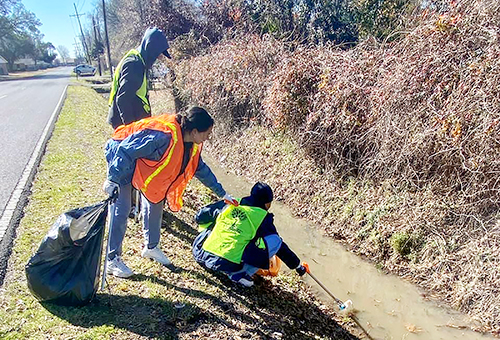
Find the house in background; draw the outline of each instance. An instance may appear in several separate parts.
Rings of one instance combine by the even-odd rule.
[[[38,68],[36,65],[34,60],[30,58],[23,58],[16,60],[13,65],[13,71],[20,71],[37,70]]]
[[[72,66],[76,66],[79,62],[80,61],[76,58],[67,58],[66,60],[66,64],[64,65]]]
[[[8,73],[8,64],[6,60],[1,56],[0,57],[0,75],[7,75]]]

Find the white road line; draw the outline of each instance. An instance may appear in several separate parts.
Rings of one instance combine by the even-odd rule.
[[[7,95],[2,95],[4,96],[0,96],[0,99],[7,97]]]
[[[35,174],[46,144],[50,136],[54,126],[54,123],[62,107],[63,102],[66,96],[68,86],[66,85],[57,105],[52,114],[38,142],[28,163],[9,200],[3,213],[0,218],[0,243],[3,239],[5,234],[11,225],[17,221],[23,208],[21,201],[24,205],[24,200],[21,199],[23,193],[30,185]]]

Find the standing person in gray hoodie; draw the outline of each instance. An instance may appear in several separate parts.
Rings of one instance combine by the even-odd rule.
[[[139,47],[131,50],[122,58],[115,71],[109,101],[109,106],[108,123],[115,129],[121,125],[128,124],[146,117],[151,117],[151,111],[148,94],[147,83],[147,71],[162,54],[171,59],[171,57],[168,52],[169,45],[165,36],[162,31],[155,27],[147,29]]]

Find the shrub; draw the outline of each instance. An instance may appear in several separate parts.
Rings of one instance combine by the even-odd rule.
[[[283,59],[277,66],[274,72],[271,85],[267,90],[263,105],[264,112],[268,120],[271,124],[284,130],[288,129],[294,132],[300,131],[303,128],[313,100],[314,96],[317,91],[317,84],[320,79],[321,65],[321,50],[313,47],[307,48],[299,48],[292,54]]]
[[[302,217],[308,217],[325,226],[328,234],[350,243],[351,249],[384,263],[384,268],[411,279],[481,320],[484,329],[499,331],[498,304],[494,304],[499,280],[482,278],[493,277],[500,261],[490,251],[498,253],[500,190],[500,43],[500,2],[492,0],[468,0],[456,5],[452,1],[446,13],[423,12],[419,24],[400,40],[383,45],[369,39],[349,51],[326,45],[287,51],[285,44],[268,37],[247,36],[225,41],[205,55],[183,62],[179,69],[185,96],[206,105],[224,120],[239,123],[257,122],[279,128],[293,137],[300,147],[289,153],[276,146],[259,148],[264,137],[254,134],[252,129],[244,130],[245,124],[234,124],[233,135],[246,137],[238,145],[240,153],[233,161],[256,177],[274,176],[273,183],[277,193]],[[384,185],[389,185],[404,201],[385,216],[376,229],[359,229],[360,224],[351,202],[362,205],[358,210],[365,211],[376,202],[386,201]],[[370,197],[353,200],[343,190],[349,177],[361,183],[370,183]],[[423,230],[411,233],[405,229],[417,225]],[[392,256],[386,241],[390,237],[390,245],[399,256]],[[256,145],[251,151],[243,152],[251,142]],[[402,261],[418,255],[418,261]]]
[[[222,122],[226,122],[230,126],[235,124],[239,126],[248,124],[250,121],[262,120],[261,109],[262,101],[264,97],[268,80],[278,62],[286,53],[284,44],[269,36],[260,37],[256,35],[249,35],[238,39],[226,40],[213,47],[209,53],[179,63],[176,67],[177,78],[176,83],[181,90],[181,96],[187,102],[192,102],[206,107]]]
[[[400,255],[404,257],[409,257],[413,253],[417,252],[421,248],[423,243],[422,239],[418,236],[402,231],[403,232],[397,232],[392,235],[390,239],[390,243],[393,249]]]

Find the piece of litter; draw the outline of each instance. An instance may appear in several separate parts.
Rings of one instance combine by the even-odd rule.
[[[416,326],[416,325],[411,324],[407,324],[406,326],[405,324],[406,329],[410,332],[413,333],[417,333],[422,332],[422,329],[421,328]]]
[[[273,338],[276,339],[282,339],[283,334],[279,332],[273,332],[272,335]]]

